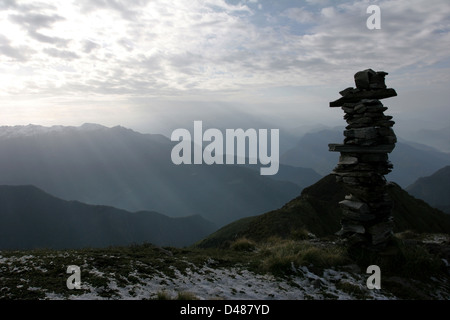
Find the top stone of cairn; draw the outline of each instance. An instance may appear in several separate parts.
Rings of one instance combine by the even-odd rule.
[[[365,69],[367,70],[357,72],[354,76],[355,83],[357,89],[366,90],[386,89],[385,80],[385,76],[389,74],[382,71],[376,72],[371,69]]]
[[[357,72],[354,77],[356,88],[349,87],[339,93],[343,96],[343,97],[330,103],[330,107],[337,107],[341,106],[345,103],[352,103],[357,102],[363,99],[382,99],[392,97],[397,95],[394,89],[387,88],[385,84],[385,77],[388,73],[381,71],[376,72],[370,68],[362,71]]]

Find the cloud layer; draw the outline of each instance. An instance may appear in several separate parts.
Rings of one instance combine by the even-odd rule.
[[[271,92],[274,102],[278,99],[277,90],[295,87],[330,86],[342,88],[352,85],[351,80],[354,72],[368,67],[393,73],[393,83],[401,83],[413,75],[428,83],[449,83],[450,6],[447,0],[348,1],[337,4],[333,1],[232,1],[218,0],[130,1],[108,0],[58,1],[21,1],[7,0],[0,3],[0,85],[2,98],[33,95],[44,97],[85,97],[89,95],[111,100],[131,102],[138,98],[211,97],[220,100],[235,96],[243,99],[256,92],[267,98],[264,93]],[[382,13],[381,30],[366,29],[367,6],[374,3],[379,5]]]

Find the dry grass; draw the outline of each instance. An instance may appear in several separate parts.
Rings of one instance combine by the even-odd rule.
[[[276,274],[284,274],[292,272],[299,266],[305,266],[319,268],[324,268],[343,265],[349,262],[345,249],[337,246],[317,246],[306,241],[278,240],[274,238],[261,248],[261,252],[265,257],[262,262],[262,266],[263,270]]]

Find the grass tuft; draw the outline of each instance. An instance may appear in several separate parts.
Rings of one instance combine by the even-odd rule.
[[[255,242],[244,237],[236,240],[230,245],[230,249],[237,251],[243,251],[250,252],[255,250],[256,249],[256,245]]]
[[[321,269],[336,266],[343,265],[349,262],[349,260],[343,248],[336,246],[329,246],[323,247],[315,245],[305,241],[281,240],[280,241],[269,243],[262,251],[265,256],[262,262],[262,269],[267,272],[270,272],[276,275],[283,275],[290,274],[296,271],[296,268],[300,266],[306,266]]]
[[[198,296],[197,298],[193,293],[184,291],[180,292],[178,292],[176,300],[198,300]]]

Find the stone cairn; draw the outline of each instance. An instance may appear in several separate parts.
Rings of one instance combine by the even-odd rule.
[[[330,107],[341,107],[345,113],[344,118],[348,124],[344,131],[344,144],[329,144],[329,151],[340,152],[339,163],[332,173],[336,176],[337,181],[341,181],[349,188],[351,193],[347,195],[343,201],[339,202],[343,215],[341,222],[341,229],[337,234],[348,240],[351,245],[361,245],[372,248],[383,248],[392,236],[393,222],[391,215],[392,203],[386,189],[386,180],[384,176],[392,170],[393,166],[388,160],[388,154],[395,148],[396,136],[392,128],[394,124],[392,117],[383,114],[387,109],[379,100],[397,95],[394,89],[386,88],[385,81],[386,72],[376,72],[370,69],[355,73],[354,77],[356,88],[348,88],[340,92],[341,98],[330,103]]]

